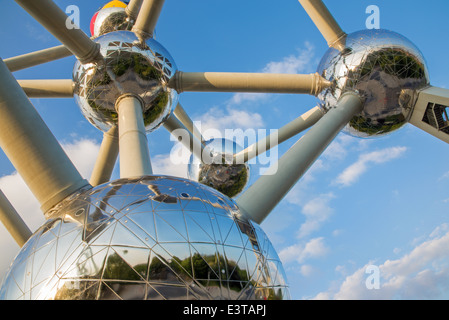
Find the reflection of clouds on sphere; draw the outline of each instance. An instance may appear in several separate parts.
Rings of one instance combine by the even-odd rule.
[[[73,79],[75,83],[75,98],[85,117],[95,126],[105,132],[117,123],[117,113],[115,107],[116,99],[124,94],[133,94],[140,97],[143,103],[143,117],[147,133],[157,128],[169,115],[178,98],[177,92],[166,85],[178,70],[173,59],[163,46],[151,38],[142,43],[132,31],[115,31],[99,37],[94,40],[101,45],[101,52],[105,62],[84,64],[76,62],[73,72]]]
[[[289,293],[282,265],[272,245],[260,227],[243,217],[233,201],[212,189],[197,183],[182,179],[162,176],[153,176],[134,179],[121,179],[82,192],[66,200],[51,214],[44,226],[37,230],[23,247],[15,259],[0,290],[0,299],[289,299]]]
[[[233,164],[233,155],[243,150],[234,141],[223,139],[211,139],[205,143],[206,149],[212,153],[211,157],[207,159],[203,156],[204,163],[201,163],[200,159],[192,155],[189,162],[188,171],[188,178],[213,188],[230,197],[234,197],[240,194],[248,184],[250,176],[250,167],[247,163],[237,164]]]
[[[327,110],[335,106],[340,96],[347,91],[357,91],[366,99],[363,111],[352,119],[346,128],[347,132],[355,136],[364,137],[380,136],[395,131],[407,122],[399,102],[399,97],[403,89],[421,89],[429,84],[429,77],[425,61],[420,51],[406,38],[389,30],[365,30],[348,35],[346,39],[346,48],[341,52],[331,47],[322,59],[317,72],[326,79],[334,83],[334,86],[324,90],[319,96],[323,107]]]

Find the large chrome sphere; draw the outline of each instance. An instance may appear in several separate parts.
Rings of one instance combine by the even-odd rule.
[[[192,155],[189,162],[188,171],[188,178],[213,188],[230,197],[234,197],[240,194],[248,184],[250,176],[250,166],[246,163],[238,164],[233,164],[234,161],[233,156],[242,149],[234,141],[223,139],[211,139],[205,143],[207,150],[211,153],[210,157],[203,157],[203,161]]]
[[[145,125],[147,132],[154,130],[167,118],[178,99],[177,92],[166,86],[177,70],[174,60],[163,46],[151,38],[143,42],[131,31],[114,31],[94,39],[100,44],[104,61],[97,64],[93,63],[83,64],[76,62],[73,72],[73,79],[75,83],[75,98],[83,114],[91,123],[102,131],[106,131],[116,124],[118,118],[115,106],[117,98],[126,93],[138,95],[144,103],[143,112]]]
[[[215,299],[289,299],[289,293],[283,268],[278,256],[269,240],[259,226],[242,216],[234,201],[214,190],[201,184],[183,179],[163,176],[149,176],[136,179],[121,179],[82,192],[67,199],[47,217],[47,222],[35,232],[23,247],[13,262],[0,289],[0,299]]]
[[[385,30],[364,30],[347,36],[345,49],[341,52],[333,48],[329,49],[319,64],[318,73],[335,85],[325,90],[319,95],[322,105],[326,110],[335,106],[340,96],[347,91],[357,91],[366,99],[362,112],[354,117],[346,128],[347,133],[360,137],[369,137],[387,134],[401,127],[407,122],[399,102],[399,97],[403,89],[421,89],[429,84],[429,77],[425,61],[420,51],[406,38],[396,33]]]

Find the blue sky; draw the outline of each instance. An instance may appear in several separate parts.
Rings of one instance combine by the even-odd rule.
[[[304,177],[261,225],[268,235],[283,261],[293,299],[444,299],[449,298],[449,171],[446,161],[449,156],[449,145],[408,124],[396,133],[377,139],[357,139],[341,133]],[[156,39],[168,49],[181,71],[314,73],[327,48],[326,43],[297,0],[270,1],[266,0],[195,0],[191,1],[167,0],[156,28]],[[370,4],[380,7],[380,27],[403,34],[419,47],[427,60],[432,86],[449,87],[447,78],[449,42],[445,31],[449,4],[446,0],[412,1],[345,0],[339,1],[327,0],[326,4],[345,32],[349,33],[364,29],[367,16],[365,10]],[[255,95],[224,93],[182,93],[179,100],[194,120],[201,121],[203,128],[277,129],[319,103],[315,97],[302,95]],[[83,118],[73,99],[32,99],[33,104],[84,176],[88,179],[103,135]],[[0,40],[0,57],[5,58],[57,45],[57,41],[13,1],[2,1]],[[33,231],[44,221],[39,207],[4,154],[0,150],[0,186]],[[168,155],[174,144],[167,132],[162,128],[149,135],[149,144],[155,173],[186,176],[185,166],[171,166]],[[14,73],[17,79],[56,78],[70,78],[75,59],[71,57]],[[0,275],[4,273],[19,248],[4,228],[0,225]],[[61,9],[73,4],[80,7],[81,28],[88,33],[91,16],[104,1],[58,0]],[[380,273],[380,289],[368,290],[365,283],[369,275],[365,272],[368,265],[378,266]],[[280,155],[295,142],[295,138],[279,146]]]

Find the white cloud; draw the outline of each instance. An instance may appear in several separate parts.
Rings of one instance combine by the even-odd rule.
[[[304,72],[310,69],[311,64],[315,58],[314,57],[315,54],[313,45],[307,42],[306,41],[304,49],[298,49],[297,55],[290,55],[284,58],[280,61],[276,61],[270,62],[263,68],[262,72],[267,73],[277,73],[296,74]]]
[[[303,206],[302,211],[306,218],[305,222],[301,226],[297,235],[299,239],[304,238],[308,236],[313,232],[319,229],[329,218],[332,214],[334,210],[330,207],[329,203],[332,198],[336,197],[331,193],[327,194],[323,194],[309,201]]]
[[[339,185],[345,187],[349,186],[356,182],[362,174],[364,174],[368,169],[370,164],[380,164],[385,163],[398,158],[404,154],[407,149],[406,147],[392,147],[384,149],[367,153],[361,155],[357,161],[348,167],[338,176],[334,182]]]
[[[324,237],[321,237],[312,239],[306,243],[298,243],[288,247],[280,251],[279,256],[283,263],[295,261],[301,264],[308,260],[325,256],[329,250],[324,241]]]
[[[267,63],[265,67],[259,72],[266,73],[276,73],[295,74],[299,74],[307,72],[311,72],[311,67],[315,58],[314,47],[310,43],[306,42],[303,49],[298,49],[297,54],[293,54],[286,57],[279,61],[274,61]],[[230,99],[229,104],[232,105],[240,104],[244,102],[255,102],[265,100],[270,96],[269,94],[259,93],[237,93]]]
[[[380,278],[380,289],[376,290],[368,290],[365,283],[369,275],[365,272],[366,268],[370,263],[357,270],[343,280],[337,290],[329,290],[318,294],[315,298],[336,299],[446,299],[445,293],[449,287],[449,253],[447,249],[449,245],[449,231],[447,231],[447,225],[443,224],[435,229],[426,240],[415,247],[410,252],[395,260],[387,260],[383,263],[379,264]],[[445,233],[441,234],[444,229]]]
[[[175,143],[170,154],[162,154],[152,157],[152,168],[154,173],[160,175],[165,175],[179,177],[183,178],[187,178],[188,163],[191,155],[190,151],[179,143]]]
[[[218,131],[223,137],[226,129],[234,129],[238,128],[243,130],[250,129],[255,129],[262,128],[264,124],[262,116],[258,113],[254,113],[229,107],[224,110],[218,107],[213,107],[206,113],[199,118],[195,123],[200,131],[205,135],[204,138],[208,140],[214,131]]]

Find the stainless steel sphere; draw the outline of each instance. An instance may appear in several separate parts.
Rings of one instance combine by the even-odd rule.
[[[398,129],[406,123],[406,118],[399,102],[399,97],[403,89],[417,90],[429,85],[429,76],[425,61],[419,49],[405,37],[391,31],[374,29],[356,32],[347,36],[345,49],[341,52],[333,48],[329,49],[320,62],[317,72],[335,85],[325,90],[319,95],[323,108],[327,110],[335,106],[340,96],[347,91],[358,91],[365,99],[365,104],[362,112],[354,117],[347,126],[345,131],[355,136],[362,137],[369,137],[385,135]]]
[[[93,37],[97,37],[110,32],[122,30],[131,30],[135,22],[134,20],[130,19],[128,15],[123,7],[109,7],[100,9],[94,16],[91,23],[91,33]]]
[[[173,77],[177,70],[174,60],[163,46],[151,38],[142,42],[132,31],[114,31],[94,39],[100,44],[104,61],[97,64],[93,63],[83,64],[76,62],[73,72],[73,79],[75,83],[75,98],[84,116],[95,126],[102,131],[106,131],[116,124],[118,118],[115,106],[117,98],[126,93],[138,95],[144,103],[143,110],[144,121],[147,132],[154,130],[167,118],[178,99],[177,92],[167,86],[169,80]]]
[[[189,162],[188,171],[188,178],[213,188],[232,198],[240,194],[248,184],[250,176],[250,167],[247,163],[237,164],[233,164],[233,155],[242,150],[234,141],[223,139],[211,139],[205,143],[207,150],[211,152],[211,156],[206,159],[203,155],[203,161],[192,155]]]
[[[83,191],[67,199],[47,217],[47,222],[33,234],[15,258],[0,288],[0,299],[140,299],[289,299],[289,292],[284,271],[280,260],[268,238],[259,226],[242,216],[234,201],[214,190],[201,184],[183,179],[163,176],[148,176],[136,179],[121,179]]]

